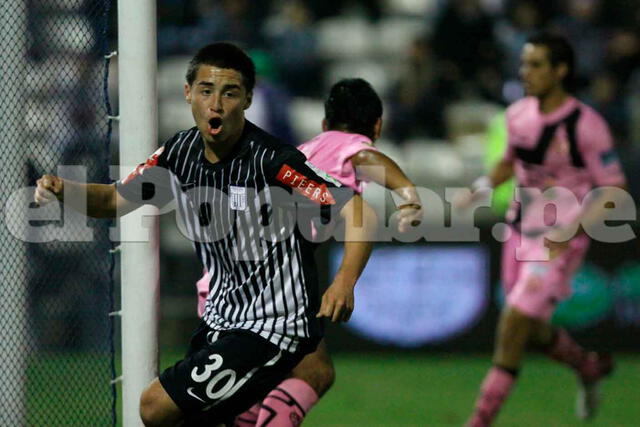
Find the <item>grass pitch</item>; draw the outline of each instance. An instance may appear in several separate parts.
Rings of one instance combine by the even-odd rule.
[[[392,426],[463,426],[472,409],[479,386],[490,364],[489,355],[396,354],[338,354],[333,357],[337,372],[337,382],[306,418],[304,427],[355,426],[359,427]],[[595,427],[640,426],[640,354],[628,354],[616,356],[617,367],[612,377],[603,382],[603,404],[596,419],[587,423],[581,422],[574,417],[573,411],[576,383],[573,373],[566,368],[541,357],[529,357],[514,391],[494,424],[498,427],[552,427],[575,426]],[[106,368],[99,373],[93,386],[88,388],[86,375],[96,375],[95,364],[102,358],[96,355],[58,354],[31,361],[27,375],[27,426],[111,426],[109,407],[107,357],[99,364]],[[161,360],[163,369],[182,357],[182,352],[164,351]],[[122,424],[119,401],[118,426]]]
[[[432,355],[421,356],[383,355],[342,355],[334,358],[338,377],[334,386],[306,418],[305,426],[462,426],[472,410],[479,386],[490,364],[488,356]],[[640,359],[635,354],[617,357],[618,366],[613,376],[602,384],[603,400],[601,411],[595,419],[587,423],[577,420],[574,415],[574,401],[577,388],[574,374],[566,368],[542,357],[529,357],[512,394],[500,414],[495,425],[499,427],[579,426],[586,425],[590,427],[640,426]]]
[[[490,366],[489,355],[431,354],[408,354],[396,353],[375,355],[364,354],[339,354],[334,356],[337,378],[335,384],[305,419],[304,427],[432,426],[436,427],[463,426],[473,407],[480,384]],[[529,356],[511,395],[495,423],[495,427],[561,427],[568,426],[603,427],[640,427],[640,355],[631,354],[614,356],[617,364],[613,376],[602,383],[603,402],[598,417],[588,422],[583,422],[574,417],[574,404],[577,387],[575,375],[568,368],[541,356]],[[174,353],[162,358],[163,368],[170,365],[182,355]]]

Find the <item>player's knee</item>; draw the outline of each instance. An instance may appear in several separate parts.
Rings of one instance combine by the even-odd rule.
[[[315,389],[319,396],[321,396],[327,392],[331,387],[334,384],[336,375],[334,367],[331,363],[322,363],[319,367],[316,373],[317,377]]]
[[[298,379],[302,380],[309,384],[320,397],[328,391],[335,381],[335,370],[330,360],[320,360],[316,359],[312,365],[308,363],[298,367],[293,372],[293,376]]]
[[[142,394],[140,400],[140,416],[142,421],[145,426],[154,426],[159,425],[159,412],[157,408],[157,400],[154,396],[154,393],[147,387]]]
[[[512,306],[507,306],[501,315],[498,329],[496,345],[493,358],[493,363],[511,369],[516,369],[520,366],[525,350],[530,339],[532,319]]]
[[[499,322],[499,333],[505,335],[529,335],[533,321],[530,317],[519,310],[518,308],[509,305],[504,309]]]
[[[541,321],[537,321],[534,327],[532,335],[530,344],[532,349],[539,351],[548,351],[551,346],[553,345],[556,334],[556,329],[550,324],[546,322]]]
[[[308,382],[309,382],[319,396],[323,395],[330,389],[333,384],[335,380],[335,370],[333,366],[330,362],[317,363],[315,370],[312,371]]]
[[[148,427],[159,427],[169,425],[166,415],[167,415],[165,408],[163,408],[161,396],[153,386],[148,386],[143,392],[140,399],[140,416],[144,425]]]
[[[511,305],[507,305],[505,309],[505,315],[506,321],[510,323],[517,324],[524,322],[529,322],[529,316],[524,313],[516,307]]]

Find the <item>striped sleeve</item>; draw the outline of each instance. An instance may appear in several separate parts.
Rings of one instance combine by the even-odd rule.
[[[173,199],[173,195],[171,190],[169,166],[167,160],[167,156],[169,149],[169,143],[166,143],[148,157],[145,162],[140,164],[133,169],[127,176],[116,182],[116,187],[119,194],[129,201],[140,204],[151,204],[161,208]]]

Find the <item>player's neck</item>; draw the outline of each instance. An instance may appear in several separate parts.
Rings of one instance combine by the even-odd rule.
[[[373,137],[364,133],[356,132],[350,129],[345,125],[338,124],[330,128],[327,128],[326,131],[336,131],[355,134],[355,133],[364,135],[373,141],[375,141],[375,138],[371,138]]]
[[[539,97],[539,107],[540,111],[544,114],[548,114],[553,112],[562,106],[570,95],[563,88],[557,88],[552,90],[548,93],[543,96]]]
[[[204,151],[204,155],[207,161],[211,163],[217,163],[225,158],[233,151],[243,132],[244,126],[242,126],[236,134],[230,136],[226,139],[222,141],[208,141],[204,140],[205,149]]]

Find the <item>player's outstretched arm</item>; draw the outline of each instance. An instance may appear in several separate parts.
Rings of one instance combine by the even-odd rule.
[[[513,177],[514,173],[513,168],[513,160],[509,159],[503,159],[493,167],[489,174],[479,177],[472,183],[471,188],[472,193],[465,192],[466,194],[459,193],[456,197],[453,204],[456,209],[466,209],[476,200],[486,194],[486,192],[481,190],[491,190],[499,186]]]
[[[414,184],[406,175],[402,170],[392,159],[380,152],[371,150],[362,150],[350,158],[359,178],[365,181],[371,181],[383,186],[399,195],[403,201],[398,206],[400,213],[398,226],[401,232],[405,232],[410,225],[415,226],[419,225],[422,219],[423,213],[421,201]]]
[[[344,253],[341,265],[331,285],[323,295],[320,309],[317,317],[329,317],[333,322],[348,321],[354,308],[354,287],[368,260],[372,249],[372,241],[375,235],[377,219],[375,211],[357,194],[342,209],[340,214],[345,224],[345,234]]]
[[[359,179],[375,182],[398,194],[403,200],[403,204],[415,204],[420,205],[420,199],[413,183],[393,160],[381,152],[370,150],[362,150],[350,158]]]
[[[38,179],[34,197],[35,202],[42,205],[55,201],[59,201],[88,216],[96,218],[113,218],[125,215],[140,206],[125,199],[119,195],[114,184],[80,183],[65,179],[52,175],[45,175]],[[73,196],[86,193],[86,206],[83,202],[83,198]]]

